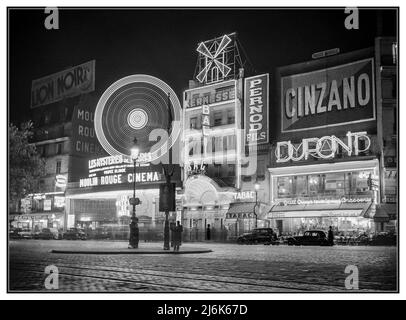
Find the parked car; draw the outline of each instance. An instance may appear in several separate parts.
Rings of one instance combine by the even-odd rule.
[[[276,235],[273,231],[272,228],[257,228],[252,230],[252,232],[246,233],[245,233],[237,238],[237,243],[242,244],[249,244],[266,243],[270,243],[275,240]]]
[[[78,228],[72,228],[68,230],[63,234],[63,239],[70,240],[86,240],[87,238],[87,237],[84,231]]]
[[[88,238],[94,239],[97,240],[103,240],[110,239],[110,235],[108,231],[104,228],[100,227],[101,228],[96,228],[95,230],[91,230],[93,231],[87,233]]]
[[[33,237],[33,232],[29,229],[23,229],[17,233],[19,234],[19,235],[21,239],[32,239]]]
[[[52,239],[56,240],[60,239],[60,236],[58,230],[53,228],[43,228],[39,234],[38,235],[38,239],[50,240]]]
[[[21,239],[21,237],[19,233],[20,231],[21,233],[21,228],[11,228],[13,229],[9,229],[9,239],[13,239],[13,240],[17,239]]]
[[[327,237],[326,233],[322,230],[310,230],[304,232],[303,236],[296,236],[288,238],[287,241],[288,245],[294,245],[298,246],[303,245],[312,245],[327,246],[331,245],[328,240]]]

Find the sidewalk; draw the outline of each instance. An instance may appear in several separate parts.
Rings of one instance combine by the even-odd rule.
[[[163,242],[139,242],[139,246],[138,249],[128,249],[128,241],[99,241],[56,241],[54,247],[50,252],[52,253],[65,254],[105,254],[109,255],[116,254],[190,254],[209,253],[213,251],[208,248],[201,248],[197,247],[192,244],[182,244],[179,252],[174,252],[172,247],[171,250],[163,250]]]

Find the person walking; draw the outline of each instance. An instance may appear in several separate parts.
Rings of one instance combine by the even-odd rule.
[[[334,236],[332,228],[332,226],[329,227],[328,236],[328,242],[332,247],[334,244]]]
[[[211,233],[210,224],[207,225],[206,236],[206,240],[211,240]]]
[[[181,244],[183,228],[179,221],[177,221],[177,224],[175,228],[174,229],[173,236],[174,234],[174,251],[179,251],[179,248]]]
[[[171,238],[170,236],[171,242],[171,247],[174,247],[174,237],[176,226],[177,225],[173,222],[170,223]]]

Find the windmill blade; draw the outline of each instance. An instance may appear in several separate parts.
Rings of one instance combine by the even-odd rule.
[[[210,59],[213,59],[213,56],[207,47],[203,42],[201,42],[198,47],[197,49],[197,53],[198,52],[203,55]]]
[[[202,69],[200,73],[196,76],[197,80],[200,80],[198,81],[202,82],[206,79],[207,75],[208,72],[213,62],[211,61],[204,67],[206,68]]]
[[[222,74],[224,78],[225,77],[226,77],[229,73],[231,70],[231,68],[219,61],[218,60],[214,60],[214,61],[216,65]]]
[[[232,40],[226,34],[222,39],[220,44],[214,56],[215,59],[229,44]]]

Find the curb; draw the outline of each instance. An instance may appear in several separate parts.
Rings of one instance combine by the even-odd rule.
[[[123,254],[176,254],[174,255],[183,254],[196,254],[209,253],[214,251],[209,249],[205,250],[187,250],[175,252],[170,250],[166,251],[162,250],[158,251],[139,251],[135,249],[121,249],[117,250],[104,250],[100,251],[94,250],[50,250],[50,253],[67,254],[98,254],[102,255],[104,254],[108,255]]]

